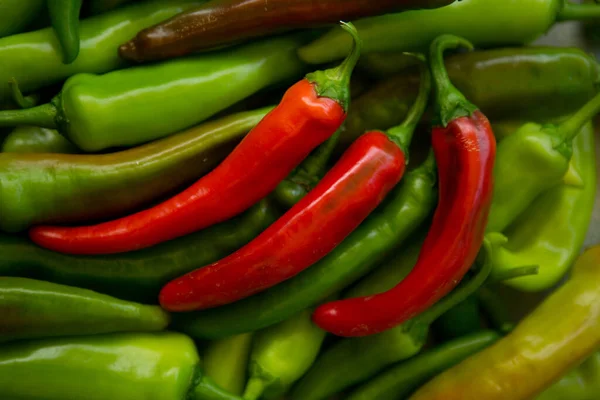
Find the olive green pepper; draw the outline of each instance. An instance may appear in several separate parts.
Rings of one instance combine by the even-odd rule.
[[[10,232],[22,231],[35,224],[46,223],[62,223],[115,217],[148,204],[191,182],[210,170],[228,154],[238,141],[262,119],[271,108],[267,108],[238,114],[204,124],[181,133],[143,146],[115,153],[98,155],[20,154],[0,153],[0,230]],[[111,201],[97,201],[101,197]]]
[[[116,50],[121,43],[130,39],[140,30],[155,24],[187,9],[200,5],[204,1],[190,0],[155,0],[136,4],[82,21],[80,27],[81,48],[77,60],[70,64],[63,64],[61,47],[52,28],[0,38],[0,104],[9,99],[11,92],[7,81],[14,77],[25,92],[31,92],[51,84],[59,82],[77,73],[104,73],[125,66],[125,62],[119,58]]]
[[[4,399],[53,400],[105,400],[109,399],[146,400],[234,400],[239,398],[220,389],[208,378],[202,374],[198,353],[193,341],[188,337],[178,333],[163,332],[159,333],[138,333],[69,337],[12,343],[0,347],[0,391]]]
[[[300,34],[254,42],[231,50],[210,53],[110,72],[104,75],[78,74],[71,77],[66,81],[60,93],[49,103],[27,109],[0,111],[0,126],[31,125],[57,129],[83,151],[97,151],[118,146],[133,146],[166,136],[199,123],[218,112],[271,84],[294,79],[300,76],[304,67],[295,54],[295,49],[303,42]]]
[[[0,342],[15,340],[62,336],[125,332],[159,331],[165,329],[169,322],[169,315],[159,307],[144,305],[125,301],[84,289],[25,278],[11,277],[0,277],[0,314],[2,318],[0,325]]]
[[[446,57],[445,63],[450,77],[455,86],[477,105],[491,119],[514,119],[523,121],[552,119],[574,112],[595,95],[600,77],[600,70],[597,61],[579,49],[534,47],[530,48],[508,48],[464,53]],[[345,147],[368,129],[387,129],[400,123],[415,100],[419,85],[419,70],[408,69],[400,74],[381,82],[355,100],[351,106],[340,141],[341,146]]]
[[[46,1],[44,0],[3,0],[0,4],[0,38],[22,32],[44,8]]]
[[[237,395],[241,395],[246,381],[246,373],[252,340],[252,333],[247,333],[228,337],[223,339],[210,342],[203,353],[203,366],[205,374],[221,387],[231,393]]]
[[[70,154],[76,154],[80,152],[76,147],[63,136],[59,134],[56,130],[31,126],[19,126],[12,131],[3,141],[0,151],[7,153],[47,153]]]
[[[201,266],[209,264],[233,252],[251,240],[275,221],[277,214],[268,200],[261,202],[239,217],[199,232],[140,251],[108,256],[74,256],[57,253],[38,247],[25,238],[14,235],[0,235],[0,276],[17,276],[35,278],[63,284],[87,288],[123,299],[156,304],[161,287],[169,281]]]

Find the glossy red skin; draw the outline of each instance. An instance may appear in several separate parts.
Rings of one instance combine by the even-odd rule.
[[[376,295],[331,302],[318,307],[313,315],[314,322],[323,329],[339,336],[354,337],[375,334],[394,327],[422,313],[456,287],[473,263],[482,244],[493,192],[493,168],[496,150],[495,139],[488,119],[477,110],[471,117],[461,117],[449,123],[447,128],[435,127],[432,133],[432,143],[439,171],[439,203],[431,226],[415,266],[409,275],[391,290]]]
[[[188,311],[206,309],[233,302],[264,290],[294,276],[324,257],[348,235],[369,215],[400,180],[405,170],[405,157],[403,151],[382,132],[369,132],[357,139],[313,190],[257,238],[233,254],[213,264],[196,270],[167,284],[160,293],[160,305],[168,311]]]
[[[327,139],[339,128],[346,116],[344,109],[335,100],[318,96],[313,84],[303,79],[288,90],[279,105],[266,116],[243,140],[221,164],[184,191],[164,202],[141,212],[112,221],[84,227],[67,227],[39,226],[30,230],[30,237],[38,245],[59,252],[71,254],[107,254],[131,251],[147,247],[191,233],[229,219],[245,210],[266,196],[315,148]]]

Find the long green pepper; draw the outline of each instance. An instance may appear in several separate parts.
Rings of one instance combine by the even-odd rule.
[[[80,47],[79,22],[79,16],[82,6],[83,0],[47,0],[47,6],[52,25],[62,48],[63,56],[63,63],[69,64],[75,61],[79,53]]]
[[[246,373],[253,335],[252,333],[245,333],[210,342],[203,353],[203,366],[205,374],[221,387],[231,393],[237,395],[241,395],[243,391],[246,380]]]

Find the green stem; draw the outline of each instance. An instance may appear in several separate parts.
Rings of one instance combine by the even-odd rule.
[[[57,109],[52,103],[48,103],[42,105],[26,109],[18,110],[8,110],[0,111],[0,127],[9,127],[21,125],[30,125],[53,129],[57,128],[56,118],[57,114]]]
[[[473,112],[477,110],[477,107],[468,101],[464,96],[451,82],[445,67],[443,54],[445,50],[461,46],[465,47],[469,50],[473,50],[473,45],[465,39],[454,35],[444,34],[436,38],[432,43],[430,49],[430,66],[436,89],[436,113],[440,120],[441,125],[445,127],[452,121],[461,117],[470,116]]]
[[[557,21],[578,20],[591,20],[600,18],[600,6],[596,5],[588,4],[577,4],[567,0],[563,0],[564,3],[556,18]]]
[[[427,106],[431,89],[431,77],[426,64],[422,62],[420,87],[418,95],[407,116],[401,125],[392,128],[387,131],[387,135],[399,146],[406,155],[408,155],[408,148],[412,139],[415,130]]]
[[[537,275],[539,272],[539,265],[529,265],[525,266],[513,268],[507,270],[503,270],[494,275],[493,282],[499,282],[508,280],[522,277],[527,276]]]
[[[202,376],[199,380],[196,386],[190,391],[188,398],[190,400],[241,400],[241,398],[228,392],[220,387],[216,383],[206,376]]]
[[[483,254],[484,258],[481,267],[474,277],[467,282],[461,285],[447,296],[423,313],[416,317],[420,323],[424,323],[428,325],[466,299],[478,290],[484,283],[487,279],[492,269],[492,263],[491,259],[492,245],[486,238],[483,243]]]
[[[8,83],[11,94],[13,100],[20,108],[25,109],[31,108],[37,105],[39,101],[39,96],[37,95],[24,96],[20,89],[17,81],[15,78],[11,78]]]
[[[263,394],[265,387],[265,382],[259,378],[254,377],[249,379],[244,392],[243,397],[244,400],[256,400],[260,398]]]
[[[572,140],[576,137],[586,124],[600,112],[600,94],[599,93],[574,114],[569,118],[558,126],[559,137],[561,140],[561,144],[570,144]]]
[[[360,56],[362,46],[362,42],[355,27],[352,23],[348,23],[342,22],[341,27],[353,37],[353,46],[349,54],[346,58],[338,67],[323,71],[316,71],[307,75],[306,79],[315,84],[317,93],[321,97],[326,97],[337,101],[346,112],[350,101],[350,90],[349,86],[352,73]]]

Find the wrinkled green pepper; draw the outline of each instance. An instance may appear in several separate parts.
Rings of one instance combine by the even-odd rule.
[[[144,206],[194,181],[217,165],[243,137],[251,129],[262,119],[271,107],[237,114],[204,124],[176,135],[135,148],[115,153],[98,155],[22,154],[0,153],[0,230],[8,232],[22,231],[35,224],[86,221],[114,217]],[[97,201],[101,197],[111,201]]]
[[[246,380],[248,362],[252,341],[253,333],[246,333],[210,342],[207,346],[203,354],[203,368],[206,376],[210,378],[218,385],[229,392],[236,395],[241,395],[243,391]]]
[[[597,93],[597,86],[600,81],[600,70],[597,61],[579,49],[563,48],[533,47],[529,48],[509,48],[471,52],[449,56],[445,61],[449,76],[457,88],[476,104],[492,120],[509,118],[524,121],[545,120],[572,113],[582,106]],[[368,129],[387,129],[400,123],[416,98],[419,85],[419,72],[415,69],[408,69],[395,76],[380,82],[353,102],[340,141],[341,148],[347,146]]]
[[[133,146],[166,136],[199,123],[223,109],[269,85],[299,77],[304,67],[295,54],[295,50],[302,41],[298,34],[255,42],[231,50],[178,59],[168,62],[141,66],[115,71],[102,75],[78,74],[69,78],[58,95],[49,103],[26,109],[0,111],[0,126],[32,125],[57,129],[83,151],[97,151],[118,146]]]
[[[600,352],[596,352],[580,365],[576,368],[570,371],[541,394],[534,399],[536,400],[597,400],[600,396]]]
[[[0,149],[1,152],[10,153],[47,153],[70,154],[76,154],[80,152],[76,147],[63,136],[59,134],[56,130],[31,126],[19,126],[6,136]]]
[[[25,278],[11,277],[0,277],[0,314],[2,318],[0,325],[0,342],[15,340],[64,336],[124,332],[160,331],[166,328],[170,320],[168,314],[157,306],[144,305],[125,301],[84,289]]]
[[[31,92],[51,84],[59,82],[77,73],[104,73],[125,66],[125,62],[119,58],[116,50],[121,43],[131,38],[140,30],[155,24],[189,8],[200,5],[203,1],[185,0],[153,0],[136,4],[82,21],[80,27],[81,48],[77,60],[70,64],[63,64],[60,45],[52,28],[48,28],[32,32],[0,38],[0,104],[10,99],[11,93],[8,82],[12,78],[16,78],[24,92]]]
[[[499,339],[499,335],[492,331],[482,331],[459,338],[416,356],[392,367],[365,384],[354,390],[346,400],[380,400],[403,399],[425,382],[446,369],[452,367],[473,354],[489,346]]]
[[[523,215],[504,232],[508,241],[497,248],[494,254],[494,267],[492,278],[511,268],[529,265],[539,265],[538,275],[521,277],[504,281],[506,285],[525,291],[540,291],[551,288],[561,280],[576,259],[584,242],[591,219],[596,191],[596,171],[594,137],[594,128],[589,122],[574,141],[572,162],[583,182],[581,187],[563,184],[559,184],[542,194],[524,211]],[[516,170],[518,174],[523,174],[531,171]]]
[[[203,374],[200,368],[200,359],[193,341],[183,334],[163,332],[159,333],[137,333],[73,337],[11,343],[0,347],[0,391],[4,399],[89,400],[125,399],[130,400],[234,400],[239,398],[222,390]]]
[[[233,252],[251,240],[275,221],[277,214],[269,201],[262,201],[241,216],[202,231],[143,250],[108,256],[74,256],[57,253],[38,247],[25,238],[14,235],[0,235],[0,276],[19,276],[47,280],[53,282],[85,288],[108,294],[118,298],[153,304],[158,303],[158,294],[162,286],[171,280],[204,265],[209,264]]]
[[[533,311],[515,327],[513,331],[490,347],[476,354],[438,376],[418,390],[410,399],[415,400],[528,400],[534,398],[571,369],[579,364],[600,348],[600,244],[585,251],[576,262],[569,280],[549,296]]]
[[[0,2],[0,38],[18,33],[23,32],[39,13],[43,11],[46,1],[44,0],[4,0]]]

